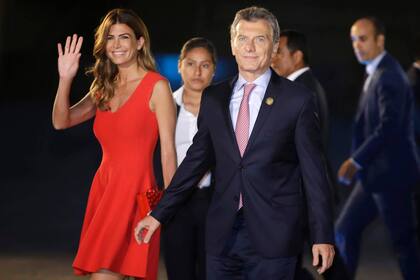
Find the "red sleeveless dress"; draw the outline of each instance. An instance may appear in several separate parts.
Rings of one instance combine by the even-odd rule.
[[[149,108],[149,102],[155,83],[165,78],[156,73],[149,71],[126,102],[115,112],[97,110],[94,125],[94,132],[101,145],[103,154],[101,163],[94,177],[90,192],[78,250],[73,266],[76,275],[84,275],[104,269],[124,275],[149,280],[156,280],[159,260],[159,245],[160,231],[156,232],[149,244],[137,244],[134,238],[134,229],[137,223],[142,217],[140,209],[143,205],[139,205],[139,195],[152,187],[156,187],[152,161],[153,153],[158,137],[158,128],[156,116]]]

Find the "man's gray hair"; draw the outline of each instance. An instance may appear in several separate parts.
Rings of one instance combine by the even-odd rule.
[[[241,19],[242,20],[254,22],[258,20],[266,20],[269,24],[271,26],[273,38],[273,42],[276,43],[279,41],[280,33],[280,28],[277,19],[271,12],[264,8],[260,7],[253,6],[238,11],[235,16],[233,23],[231,24],[230,31],[231,40],[233,40],[236,35],[236,27]]]

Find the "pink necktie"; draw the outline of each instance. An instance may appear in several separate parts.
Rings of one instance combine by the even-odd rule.
[[[240,152],[241,156],[243,156],[245,150],[248,142],[249,134],[249,118],[250,120],[249,111],[249,96],[251,92],[255,87],[255,84],[244,84],[244,92],[242,100],[240,106],[236,124],[235,131],[236,138],[237,142]],[[240,194],[238,210],[243,206],[242,198],[242,194]]]

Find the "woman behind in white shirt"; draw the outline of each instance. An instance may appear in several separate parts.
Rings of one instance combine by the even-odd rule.
[[[196,189],[191,197],[179,212],[175,215],[171,221],[163,226],[162,242],[167,272],[169,280],[188,280],[205,279],[204,227],[208,207],[211,197],[212,187],[210,171],[208,172],[198,184]],[[203,91],[211,82],[214,75],[217,60],[215,47],[212,42],[205,38],[197,37],[187,41],[182,48],[178,64],[178,69],[184,85],[172,94],[178,107],[178,113],[175,136],[178,167],[183,160],[197,130],[197,117],[200,107],[201,98]]]

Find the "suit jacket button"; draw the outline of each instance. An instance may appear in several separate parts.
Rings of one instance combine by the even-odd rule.
[[[239,164],[238,167],[238,169],[243,169],[243,165],[241,164]]]

